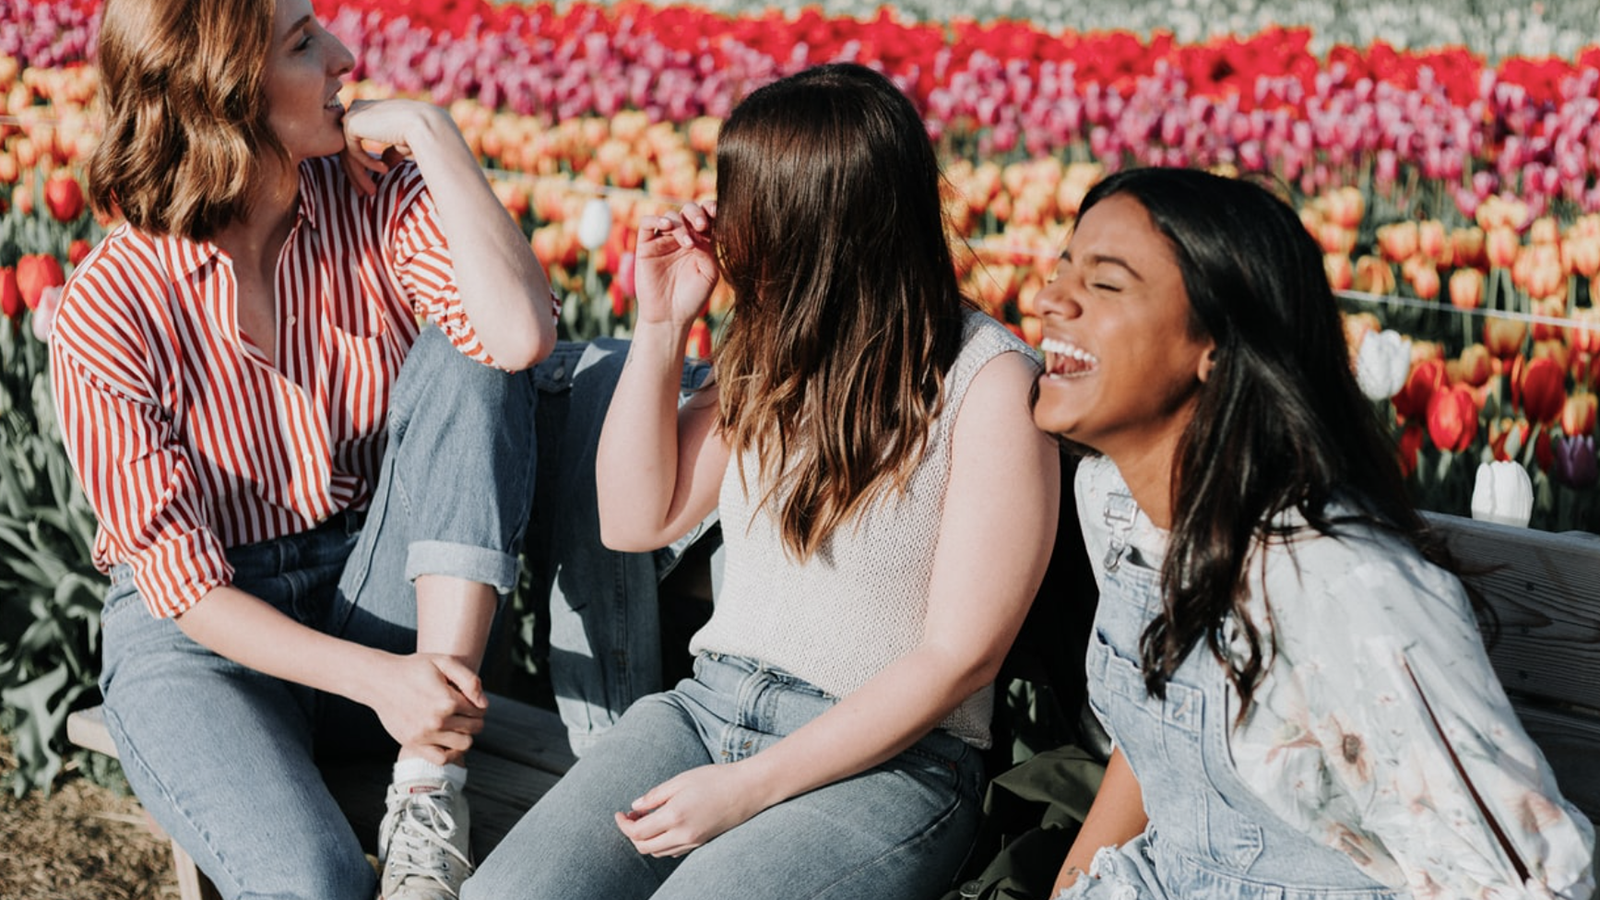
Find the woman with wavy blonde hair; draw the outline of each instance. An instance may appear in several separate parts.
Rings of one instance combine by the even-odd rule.
[[[959,295],[941,216],[939,171],[924,126],[908,99],[879,73],[842,63],[811,69],[753,91],[730,115],[717,142],[717,200],[642,223],[638,253],[639,318],[632,348],[605,422],[597,467],[602,537],[612,547],[643,549],[668,544],[716,507],[724,530],[725,572],[711,621],[691,639],[696,675],[636,703],[521,822],[464,888],[467,898],[930,897],[948,886],[975,833],[995,674],[1042,579],[1057,518],[1059,458],[1053,443],[1032,428],[1026,397],[1037,363],[1004,326],[969,308]],[[733,287],[737,310],[707,386],[678,411],[675,404],[686,332],[720,277]]]
[[[50,342],[53,382],[66,449],[99,523],[94,560],[112,579],[103,612],[103,688],[108,725],[130,782],[145,806],[227,897],[365,897],[374,894],[374,872],[314,764],[320,758],[399,752],[379,842],[385,865],[380,888],[387,899],[449,897],[468,871],[463,755],[482,725],[485,701],[475,673],[500,595],[516,584],[516,549],[531,495],[532,384],[520,371],[548,353],[555,339],[547,283],[525,239],[499,206],[459,133],[442,109],[410,101],[341,103],[338,91],[354,60],[301,0],[107,0],[97,44],[106,132],[89,163],[90,196],[100,214],[125,218],[71,275]]]

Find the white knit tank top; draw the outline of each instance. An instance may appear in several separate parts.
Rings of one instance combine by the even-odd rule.
[[[951,436],[965,393],[979,369],[1004,352],[1032,353],[1007,328],[984,314],[968,311],[964,324],[963,346],[944,383],[944,407],[929,433],[925,451],[904,493],[881,496],[854,521],[843,524],[806,563],[785,556],[776,517],[766,508],[752,509],[763,493],[755,478],[760,464],[752,452],[729,465],[720,490],[720,514],[726,551],[724,579],[711,620],[691,639],[690,652],[710,652],[747,657],[796,676],[837,697],[847,696],[892,662],[917,646],[921,641],[951,459]],[[971,745],[989,747],[993,692],[990,684],[963,702],[940,726]],[[743,489],[737,462],[742,462],[752,481],[749,497]]]

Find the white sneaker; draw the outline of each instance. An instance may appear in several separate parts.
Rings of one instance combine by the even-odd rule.
[[[456,900],[460,886],[473,871],[469,856],[469,811],[463,793],[446,780],[424,778],[389,785],[386,799],[386,813],[380,826],[379,859],[383,866],[380,884],[380,900]]]

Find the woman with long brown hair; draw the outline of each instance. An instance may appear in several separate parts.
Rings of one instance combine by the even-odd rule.
[[[1053,280],[1039,294],[1045,362],[1034,413],[1039,427],[1093,452],[1077,469],[1074,496],[1101,591],[1087,661],[1090,702],[1116,746],[1104,780],[1057,882],[1065,897],[1131,900],[1202,897],[1350,900],[1591,896],[1593,828],[1560,794],[1548,765],[1519,723],[1484,653],[1472,604],[1440,543],[1406,497],[1394,451],[1357,387],[1318,248],[1292,209],[1258,184],[1183,169],[1136,169],[1111,175],[1089,192]]]
[[[638,255],[639,318],[628,360],[606,418],[597,469],[602,536],[610,547],[662,547],[717,508],[725,541],[725,572],[711,621],[691,640],[696,676],[635,704],[516,827],[463,890],[468,898],[918,897],[938,894],[955,874],[975,832],[994,677],[1043,575],[1057,518],[1059,459],[1053,443],[1032,428],[1025,399],[1037,363],[1005,327],[970,308],[959,295],[941,215],[939,171],[923,124],[908,99],[880,74],[855,65],[829,65],[773,82],[744,98],[722,128],[717,150],[717,201],[642,223]],[[676,409],[682,349],[689,326],[721,277],[733,287],[737,310],[713,362],[712,384]]]
[[[72,274],[51,339],[52,377],[66,449],[99,523],[94,559],[112,578],[102,617],[106,717],[129,780],[145,806],[227,897],[371,897],[377,878],[314,764],[318,758],[399,752],[380,839],[383,894],[392,900],[451,896],[468,869],[463,754],[482,725],[485,701],[475,673],[500,596],[516,584],[516,546],[531,496],[532,377],[514,374],[548,353],[555,339],[549,287],[524,237],[500,208],[460,134],[442,109],[410,101],[340,103],[352,56],[315,18],[309,0],[107,0],[97,41],[105,131],[88,167],[91,198],[100,214],[125,218]],[[363,152],[363,141],[385,147],[380,159]]]

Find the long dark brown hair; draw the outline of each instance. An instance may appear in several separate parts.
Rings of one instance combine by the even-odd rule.
[[[89,160],[87,178],[90,203],[101,216],[122,216],[142,231],[204,240],[246,214],[263,154],[285,155],[269,124],[263,84],[266,61],[272,38],[274,3],[257,0],[105,0],[96,52],[105,129]]]
[[[1262,635],[1246,610],[1249,557],[1261,542],[1292,541],[1295,526],[1273,524],[1281,512],[1296,510],[1318,533],[1331,534],[1345,524],[1372,524],[1409,542],[1431,561],[1456,572],[1455,562],[1409,501],[1394,448],[1356,384],[1349,361],[1341,320],[1322,265],[1322,253],[1293,210],[1261,185],[1193,170],[1152,168],[1128,170],[1106,178],[1088,193],[1079,215],[1111,196],[1126,195],[1140,202],[1175,254],[1192,312],[1193,328],[1216,341],[1215,362],[1176,450],[1172,474],[1173,524],[1161,572],[1163,610],[1141,636],[1142,663],[1148,689],[1156,696],[1196,645],[1203,642],[1217,659],[1228,662],[1226,625],[1237,624],[1249,647],[1242,660],[1229,663],[1229,676],[1241,698],[1241,719],[1265,670]]]
[[[907,97],[880,73],[854,64],[831,64],[810,69],[755,90],[735,108],[720,132],[717,148],[717,241],[720,270],[735,294],[735,313],[714,361],[721,392],[720,428],[734,454],[757,451],[762,502],[774,504],[786,550],[801,560],[812,556],[833,531],[886,490],[903,488],[919,461],[931,425],[940,410],[944,377],[960,350],[964,306],[955,275],[940,203],[941,174],[923,123]]]

